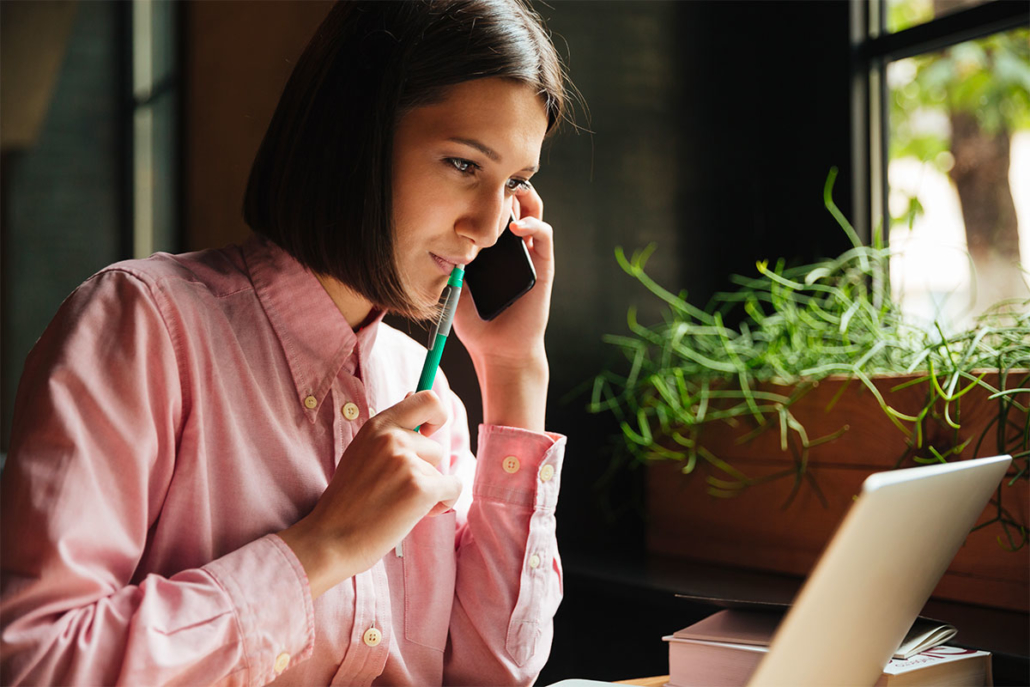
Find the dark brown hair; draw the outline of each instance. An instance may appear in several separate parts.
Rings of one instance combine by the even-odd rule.
[[[441,100],[447,87],[478,78],[497,77],[512,79],[536,87],[547,109],[549,135],[566,115],[566,74],[539,17],[522,0],[429,0],[378,2],[341,0],[334,6],[309,43],[289,79],[252,166],[244,200],[244,219],[252,229],[274,241],[312,271],[337,279],[378,306],[406,315],[418,312],[403,288],[394,261],[392,221],[391,160],[395,125],[406,111]]]

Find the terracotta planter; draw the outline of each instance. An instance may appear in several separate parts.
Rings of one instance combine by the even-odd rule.
[[[825,500],[824,504],[811,484],[803,483],[788,506],[794,478],[780,479],[749,488],[732,498],[717,498],[706,493],[705,474],[726,478],[724,473],[701,467],[691,475],[682,475],[676,461],[656,462],[648,467],[648,548],[654,552],[745,567],[803,575],[809,572],[869,473],[893,468],[907,454],[907,437],[886,417],[873,396],[859,381],[852,381],[828,412],[827,408],[841,390],[844,380],[825,380],[790,408],[812,440],[848,428],[839,438],[809,449],[808,470]],[[1012,553],[997,544],[1002,531],[996,522],[972,533],[934,592],[935,597],[1024,611],[1030,610],[1030,545]],[[795,464],[796,447],[782,452],[778,427],[747,442],[738,443],[755,425],[734,428],[721,423],[706,427],[700,441],[710,451],[753,479],[778,473]],[[998,401],[978,387],[962,398],[958,432],[935,420],[925,424],[930,442],[940,450],[974,436],[959,458],[964,459],[1004,453],[994,424],[974,457],[974,445],[998,413]],[[875,379],[875,385],[889,405],[911,415],[923,406],[927,387],[922,384],[892,393],[890,389],[913,377]],[[1013,519],[1026,526],[1030,521],[1028,482],[1021,478],[1014,487],[1003,486],[1002,503]],[[997,507],[992,501],[979,520],[983,523],[996,515]],[[998,388],[998,375],[993,373],[984,380]],[[1011,418],[1021,427],[1026,421],[1025,413]],[[771,392],[790,394],[788,389],[770,387]],[[899,467],[910,467],[916,464],[908,457]]]

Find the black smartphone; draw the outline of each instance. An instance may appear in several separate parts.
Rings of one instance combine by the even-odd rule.
[[[533,287],[536,282],[536,272],[523,239],[513,234],[506,223],[503,231],[494,245],[481,251],[475,259],[465,269],[464,280],[480,318],[486,321],[492,320]],[[512,216],[509,223],[516,219]]]

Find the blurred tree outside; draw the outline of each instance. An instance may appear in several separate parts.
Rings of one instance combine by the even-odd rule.
[[[946,174],[953,184],[959,200],[967,248],[974,268],[975,290],[979,294],[973,315],[1002,298],[1030,298],[1026,267],[1020,265],[1019,227],[1009,177],[1012,133],[1030,128],[1030,29],[1020,28],[952,46],[944,51],[925,54],[892,63],[890,103],[889,160],[911,157]],[[969,5],[971,0],[893,0],[889,9],[891,26],[910,25],[953,11],[957,5]],[[904,213],[892,212],[892,225],[908,226],[925,211],[918,198],[909,195]]]
[[[889,6],[886,18],[886,25],[888,32],[895,33],[946,15],[974,6],[996,1],[998,0],[945,0],[941,2],[933,2],[933,0],[924,0],[920,2],[913,2],[909,0],[885,0]]]

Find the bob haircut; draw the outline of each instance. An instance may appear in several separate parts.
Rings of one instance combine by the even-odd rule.
[[[421,314],[403,287],[394,259],[392,205],[392,154],[395,125],[408,110],[443,100],[447,87],[479,78],[502,77],[535,87],[547,110],[549,136],[566,114],[566,77],[560,60],[538,16],[521,0],[424,0],[391,2],[342,0],[333,7],[306,48],[287,83],[251,169],[244,200],[244,220],[254,230],[275,242],[311,271],[338,280],[380,308],[417,318]]]

